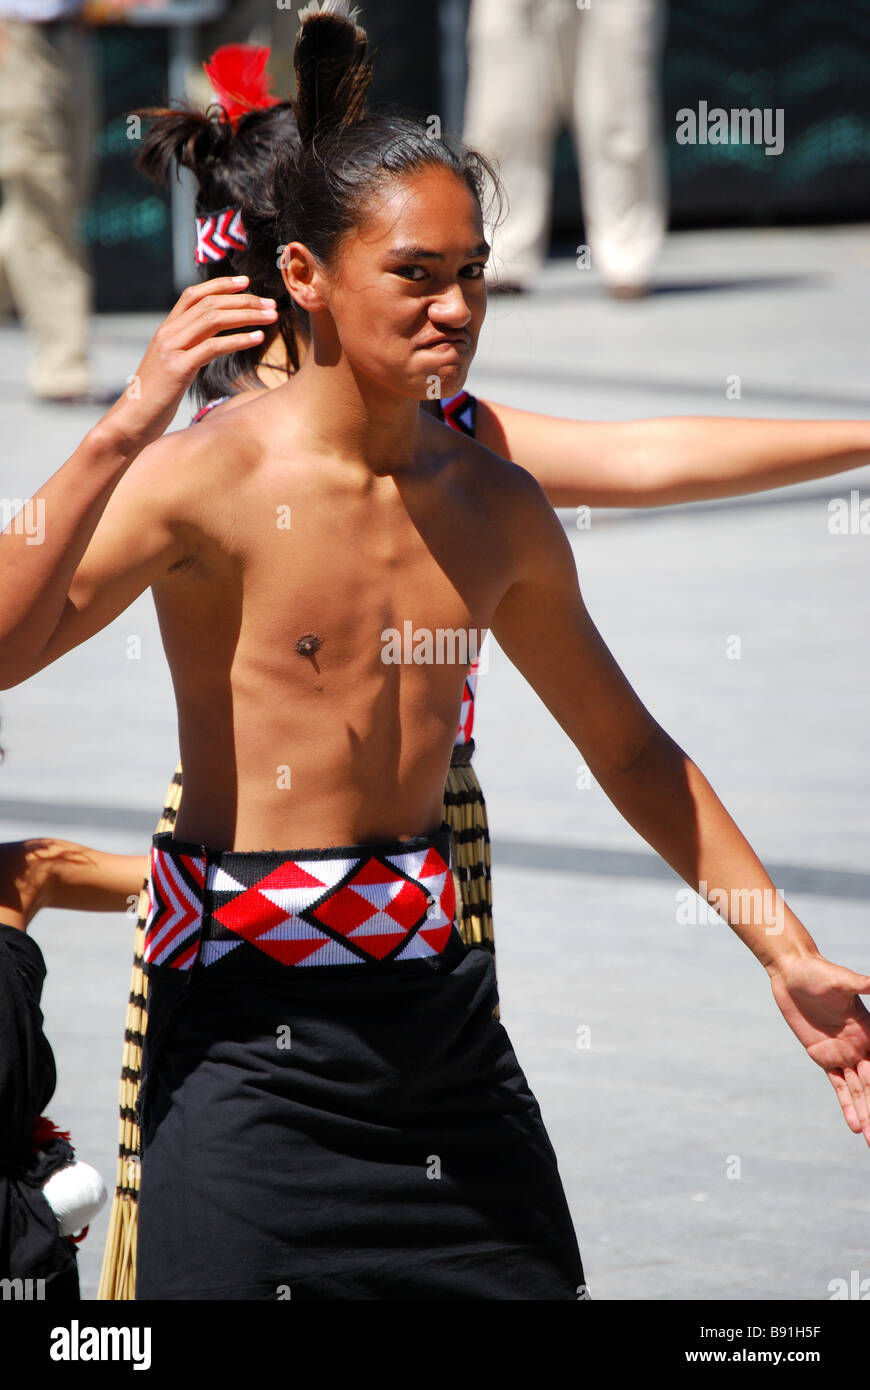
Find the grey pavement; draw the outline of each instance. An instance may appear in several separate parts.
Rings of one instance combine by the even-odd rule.
[[[868,1150],[844,1125],[832,1089],[780,1019],[762,969],[724,924],[682,924],[676,911],[681,884],[595,788],[578,788],[579,755],[524,680],[494,646],[479,685],[476,765],[490,808],[502,1016],[543,1111],[560,1163],[593,1297],[603,1299],[826,1300],[832,1279],[870,1276]],[[705,772],[826,954],[856,969],[870,970],[868,808],[870,657],[866,619],[869,536],[830,534],[827,500],[870,488],[870,468],[738,501],[631,512],[595,511],[588,531],[563,514],[591,614],[644,702]],[[493,300],[469,386],[483,396],[543,412],[600,419],[678,414],[868,418],[866,327],[870,305],[870,241],[864,227],[675,234],[668,240],[659,292],[641,302],[613,304],[602,297],[594,275],[565,260],[549,263],[534,294]],[[0,839],[48,832],[123,852],[144,852],[176,757],[172,693],[150,597],[144,596],[102,634],[0,700],[5,761],[0,769]],[[58,1060],[58,1090],[49,1112],[112,1186],[116,1151],[116,1096],[131,950],[131,927],[123,916],[46,911],[31,929],[48,957],[45,1018]],[[24,337],[10,325],[0,327],[1,494],[26,497],[64,460],[98,412],[31,405],[24,389]],[[100,380],[120,386],[135,368],[157,316],[121,314],[96,321]],[[84,1295],[95,1294],[107,1218],[105,1211],[80,1249]],[[741,379],[741,399],[727,399],[726,381]],[[128,659],[131,635],[141,638],[141,657]]]

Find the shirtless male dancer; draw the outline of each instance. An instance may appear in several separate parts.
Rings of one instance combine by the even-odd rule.
[[[287,288],[311,321],[311,348],[294,379],[224,416],[156,441],[195,371],[215,348],[215,327],[252,322],[253,303],[226,310],[214,283],[192,290],[181,313],[202,315],[202,342],[175,365],[176,395],[143,427],[135,401],[123,400],[100,423],[101,462],[70,460],[42,489],[47,521],[44,546],[28,547],[11,531],[0,537],[0,678],[5,688],[26,679],[112,620],[150,583],[174,680],[186,788],[174,834],[154,838],[138,1295],[142,1297],[315,1297],[575,1298],[584,1278],[551,1146],[504,1030],[495,1019],[492,956],[459,940],[440,804],[467,663],[384,661],[388,630],[492,632],[573,741],[618,810],[693,887],[706,880],[728,895],[731,925],[764,966],[784,1018],[832,1082],[850,1128],[870,1142],[870,1021],[857,993],[870,991],[870,979],[828,962],[784,903],[776,926],[751,916],[772,881],[698,769],[651,718],[617,667],[585,610],[565,533],[534,478],[418,411],[434,374],[448,394],[464,384],[485,310],[480,164],[474,157],[394,117],[347,123],[323,101],[317,135],[288,172],[282,218],[297,231],[285,253]],[[434,1152],[445,1160],[442,1182],[426,1182],[426,1163]],[[172,361],[172,319],[157,352]],[[140,372],[143,395],[154,378],[146,357]],[[275,1045],[282,1028],[293,1038],[285,1052]]]

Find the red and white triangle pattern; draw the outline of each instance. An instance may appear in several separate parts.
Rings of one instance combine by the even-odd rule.
[[[211,964],[243,941],[247,941],[284,965],[297,965],[328,944],[334,948],[323,959],[322,964],[354,963],[359,958],[318,931],[299,914],[317,902],[352,870],[357,859],[336,859],[304,861],[288,859],[251,887],[246,887],[218,865],[210,867],[208,887],[212,894],[236,894],[212,913],[213,918],[238,937],[240,941],[208,940],[203,944],[203,964]]]
[[[433,848],[377,858],[286,860],[250,888],[236,881],[219,866],[210,867],[208,887],[218,895],[236,891],[236,896],[212,911],[213,918],[241,940],[205,940],[201,960],[207,966],[244,941],[286,966],[363,964],[367,961],[418,959],[441,954],[453,928],[455,905],[453,878],[442,856]]]
[[[455,892],[453,876],[444,860],[436,850],[430,848],[397,856],[388,856],[390,862],[402,865],[402,870],[423,887],[429,895],[429,905],[426,916],[426,924],[421,926],[395,959],[423,958],[439,954],[444,950],[453,928],[455,909]]]
[[[223,259],[229,250],[242,249],[247,245],[247,236],[239,209],[229,207],[219,211],[196,217],[196,245],[195,260],[198,265]]]
[[[152,846],[150,871],[148,883],[148,909],[145,926],[145,942],[143,956],[146,963],[158,965],[167,964],[176,969],[189,969],[196,955],[202,918],[202,905],[205,880],[205,857],[184,854],[170,855]]]

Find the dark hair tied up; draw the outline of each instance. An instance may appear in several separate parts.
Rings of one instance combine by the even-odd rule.
[[[299,143],[292,103],[288,102],[249,110],[232,123],[218,103],[205,112],[190,106],[146,109],[138,113],[150,121],[136,165],[157,184],[166,184],[173,168],[184,167],[192,171],[197,183],[195,208],[198,216],[229,206],[242,208],[242,219],[248,231],[244,207],[250,196],[262,185],[276,148],[297,149]],[[279,316],[275,329],[283,340],[288,374],[298,368],[297,333],[307,331],[306,318],[291,301],[282,280],[271,241],[265,246],[252,244],[250,237],[247,247],[230,250],[224,259],[202,266],[205,278],[238,274],[249,275],[251,292],[276,298]],[[262,384],[255,372],[264,347],[259,343],[207,363],[199,372],[190,391],[198,404]]]
[[[244,205],[243,217],[251,242],[274,249],[273,255],[290,240],[300,241],[325,265],[331,262],[343,234],[364,223],[367,208],[384,184],[434,166],[447,170],[463,181],[487,213],[494,202],[497,222],[501,212],[502,198],[497,173],[485,158],[452,136],[435,137],[421,119],[391,112],[368,112],[365,101],[371,78],[371,62],[365,55],[366,37],[342,0],[326,0],[326,6],[309,6],[302,12],[294,59],[297,77],[296,116],[299,141],[297,148],[278,148],[267,179]],[[493,199],[484,199],[489,189]]]

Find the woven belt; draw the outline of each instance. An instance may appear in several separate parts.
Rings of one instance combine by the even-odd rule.
[[[153,835],[144,956],[147,967],[164,966],[180,971],[212,966],[234,952],[256,952],[286,967],[342,966],[428,959],[441,955],[458,929],[455,924],[455,890],[450,865],[450,830],[445,824],[435,835],[399,841],[315,851],[223,852],[173,840],[171,830]]]

